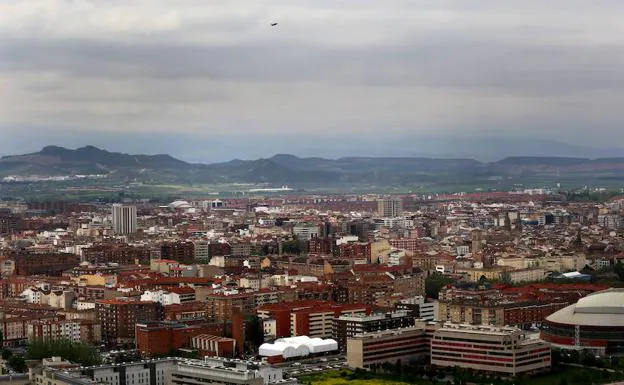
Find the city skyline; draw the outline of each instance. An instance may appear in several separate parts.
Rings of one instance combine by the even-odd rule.
[[[187,160],[211,161],[254,157],[286,152],[305,156],[378,151],[386,156],[394,151],[393,143],[405,143],[405,137],[419,145],[396,147],[401,156],[421,154],[429,148],[421,138],[436,136],[449,140],[448,154],[460,147],[453,138],[535,138],[537,140],[556,140],[577,146],[612,148],[611,144],[624,138],[619,127],[623,73],[619,64],[622,54],[619,17],[624,4],[608,0],[599,4],[576,1],[491,3],[483,0],[468,5],[459,1],[346,2],[238,2],[182,1],[174,10],[165,1],[116,2],[12,1],[0,5],[0,131],[4,134],[0,155],[29,152],[51,143],[74,148],[87,143],[124,152],[145,153],[139,149],[151,146],[156,153],[172,144],[185,147],[171,154]],[[367,143],[360,138],[374,138],[383,132],[385,149],[376,149],[373,143]],[[329,152],[321,141],[339,141]]]

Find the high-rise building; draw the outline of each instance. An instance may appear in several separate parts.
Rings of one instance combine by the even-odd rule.
[[[403,203],[401,199],[397,197],[385,197],[377,201],[378,205],[378,214],[383,217],[389,217],[393,218],[402,215],[403,209]]]
[[[113,204],[112,208],[112,212],[113,228],[115,233],[119,235],[131,234],[136,232],[137,228],[137,211],[136,206],[125,205],[119,204]]]

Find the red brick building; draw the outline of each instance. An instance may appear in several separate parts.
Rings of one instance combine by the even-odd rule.
[[[15,269],[14,274],[23,276],[36,275],[60,276],[64,271],[72,268],[80,263],[80,258],[78,255],[66,253],[41,253],[19,252],[5,252],[5,256],[14,261],[15,265]]]
[[[351,242],[348,243],[343,243],[338,246],[338,256],[342,259],[352,260],[355,259],[364,259],[370,263],[371,249],[371,243]]]
[[[135,330],[136,348],[142,354],[149,357],[170,354],[183,347],[192,347],[191,342],[192,338],[199,335],[214,334],[222,334],[222,326],[215,324],[200,324],[188,325],[183,323],[173,322],[158,322],[137,323]]]
[[[169,321],[182,321],[184,322],[196,320],[208,320],[208,314],[205,303],[196,301],[179,304],[175,304],[164,306],[164,320]]]
[[[236,340],[225,337],[206,334],[202,334],[192,338],[191,343],[191,347],[198,350],[200,356],[204,357],[207,356],[211,356],[233,358],[236,352]]]
[[[135,337],[135,325],[138,323],[145,323],[151,321],[156,321],[160,319],[160,305],[155,302],[147,302],[128,300],[117,299],[113,300],[97,300],[96,305],[97,320],[101,324],[102,342],[110,346],[121,345],[132,343]]]
[[[177,242],[166,242],[161,245],[161,259],[175,260],[183,264],[190,264],[194,263],[195,259],[195,247],[193,242],[175,241]]]
[[[208,246],[209,257],[215,256],[219,256],[230,255],[231,253],[231,248],[229,244],[225,243],[211,243]]]
[[[328,237],[316,237],[308,240],[308,252],[311,254],[328,255],[332,254],[333,246],[333,239]]]
[[[27,277],[21,276],[11,276],[0,279],[0,299],[17,297],[19,295],[26,289],[31,285]]]
[[[141,264],[149,264],[150,260],[150,250],[146,247],[133,246],[125,244],[108,243],[110,244],[100,244],[87,248],[82,249],[83,259],[93,264],[108,263],[117,263],[122,265]]]
[[[397,239],[390,239],[389,242],[391,246],[398,249],[402,249],[412,251],[418,251],[423,249],[423,243],[417,238],[399,238]]]
[[[263,319],[271,319],[275,320],[275,337],[277,338],[301,335],[306,335],[312,337],[330,338],[332,334],[333,319],[341,315],[350,314],[363,313],[370,314],[372,309],[370,306],[362,304],[339,304],[328,301],[312,301],[297,301],[266,305],[262,306],[257,309],[257,315]]]

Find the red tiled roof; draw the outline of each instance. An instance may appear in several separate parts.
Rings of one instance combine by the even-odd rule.
[[[173,288],[169,288],[168,291],[178,294],[195,294],[195,290],[193,288],[187,287],[171,287]]]
[[[96,301],[96,303],[106,304],[117,305],[132,305],[141,304],[150,305],[155,303],[150,301],[131,300],[109,299],[101,299]]]

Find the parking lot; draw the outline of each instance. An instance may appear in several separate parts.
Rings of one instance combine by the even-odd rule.
[[[333,370],[338,370],[346,367],[346,359],[343,357],[333,357],[331,358],[325,358],[308,360],[304,362],[299,362],[287,363],[282,366],[284,373],[292,377],[318,372]]]

